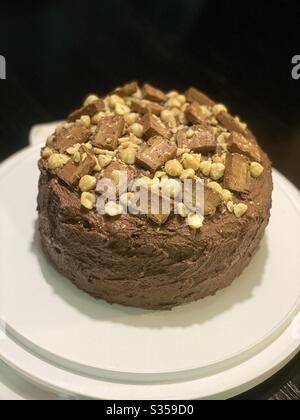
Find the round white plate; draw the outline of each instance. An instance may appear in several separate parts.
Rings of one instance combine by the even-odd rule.
[[[96,398],[205,398],[241,392],[277,369],[299,349],[299,341],[292,337],[292,321],[299,310],[300,298],[300,267],[299,260],[300,202],[298,192],[274,170],[274,186],[272,217],[260,249],[245,272],[231,286],[213,297],[166,312],[132,309],[95,300],[77,289],[54,269],[41,252],[36,227],[36,203],[38,172],[36,164],[40,147],[27,149],[8,160],[0,167],[0,192],[2,197],[0,211],[0,318],[5,321],[8,336],[0,341],[0,357],[29,378],[51,388],[79,395]]]

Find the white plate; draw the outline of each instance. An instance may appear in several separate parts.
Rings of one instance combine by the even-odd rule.
[[[166,312],[137,310],[94,300],[77,289],[54,270],[42,254],[36,232],[36,201],[38,172],[36,166],[39,147],[28,149],[9,159],[0,169],[0,192],[2,196],[0,212],[0,315],[7,323],[8,337],[0,342],[0,357],[32,380],[58,390],[95,398],[204,398],[240,392],[280,367],[299,348],[299,342],[292,338],[289,324],[300,308],[300,266],[299,262],[300,238],[299,195],[275,170],[272,218],[260,250],[244,273],[232,286],[213,297]],[[259,359],[273,348],[271,353],[259,366]],[[280,354],[273,353],[280,342]]]

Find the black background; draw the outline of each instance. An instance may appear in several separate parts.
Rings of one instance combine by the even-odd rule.
[[[149,81],[165,89],[184,89],[189,85],[194,85],[205,91],[217,100],[228,104],[232,112],[238,114],[246,120],[273,161],[275,166],[300,188],[300,80],[293,80],[291,58],[300,52],[300,1],[255,1],[159,0],[144,1],[122,0],[73,2],[45,0],[28,2],[0,1],[0,54],[6,57],[7,65],[7,80],[0,80],[0,161],[28,144],[28,131],[33,124],[61,119],[90,92],[103,93],[129,80]],[[297,387],[293,392],[292,381],[300,388],[300,357],[266,383],[241,397],[260,399],[297,397]]]

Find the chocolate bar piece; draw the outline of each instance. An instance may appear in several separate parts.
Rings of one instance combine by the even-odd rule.
[[[164,224],[168,219],[170,215],[170,213],[168,214],[153,214],[149,213],[148,215],[147,213],[147,217],[152,220],[152,221],[160,226]]]
[[[156,116],[150,113],[146,113],[143,118],[142,120],[143,130],[143,135],[146,140],[147,140],[152,137],[155,136],[159,135],[163,137],[167,137],[168,132],[166,128],[159,118]]]
[[[212,188],[205,186],[204,191],[204,214],[207,215],[214,215],[218,206],[220,205],[222,199],[220,194]]]
[[[249,163],[248,159],[244,156],[236,153],[227,154],[225,163],[224,184],[224,188],[239,192],[247,193],[249,190]]]
[[[204,153],[215,152],[217,147],[217,143],[213,131],[209,126],[203,125],[196,125],[189,128],[190,129],[185,128],[177,132],[176,139],[178,147],[185,149],[189,149],[198,153]],[[188,137],[186,133],[191,132],[193,133],[191,137]]]
[[[142,89],[143,98],[154,102],[158,102],[158,103],[166,101],[167,98],[165,94],[160,90],[154,87],[149,84],[144,84],[143,88]]]
[[[227,141],[228,143],[228,149],[230,152],[243,154],[245,155],[253,161],[261,162],[261,158],[259,150],[256,144],[250,141],[241,134],[237,132],[232,132],[230,136]]]
[[[54,148],[61,153],[63,153],[70,147],[77,143],[84,143],[88,141],[91,135],[89,129],[84,126],[80,124],[76,124],[68,128],[61,128],[56,135],[53,144]]]
[[[193,103],[188,106],[185,112],[185,115],[188,121],[193,124],[200,124],[204,122],[205,118],[205,114],[204,114],[200,104],[199,103],[194,101]]]
[[[211,107],[215,105],[215,102],[203,93],[193,87],[190,87],[185,93],[185,94],[187,101],[191,102],[195,101],[199,103],[201,105],[209,106]]]
[[[132,96],[137,91],[139,87],[137,82],[135,81],[131,81],[133,82],[128,83],[121,87],[116,89],[116,90],[113,92],[119,96],[124,97]]]
[[[216,119],[226,128],[230,131],[234,131],[244,135],[245,136],[249,135],[248,134],[248,130],[241,126],[241,124],[231,115],[228,112],[222,111],[216,115]]]
[[[144,100],[140,100],[142,101],[132,101],[131,107],[132,111],[139,112],[137,113],[144,114],[148,112],[149,112],[156,115],[160,115],[163,109],[163,107],[159,104],[155,102]]]
[[[125,119],[121,116],[111,116],[107,117],[104,117],[99,121],[97,129],[95,134],[91,141],[94,146],[97,147],[113,151],[118,147],[118,139],[122,134],[124,129],[125,123]]]
[[[72,159],[62,168],[57,172],[57,176],[61,179],[67,184],[71,186],[75,186],[83,176],[88,175],[93,169],[95,165],[95,160],[92,154],[87,149],[82,147],[80,150],[81,155],[81,159],[79,163],[75,163]]]
[[[175,144],[171,143],[168,139],[160,136],[154,136],[148,141],[149,142],[141,147],[136,156],[136,162],[142,167],[152,171],[156,171],[165,164],[168,160],[173,159],[176,155],[177,148]]]
[[[102,178],[111,178],[114,171],[119,171],[125,173],[126,171],[127,175],[127,180],[128,184],[132,181],[135,175],[135,173],[134,169],[124,163],[120,161],[114,161],[111,163],[104,169]],[[122,178],[121,181],[122,183]]]
[[[91,117],[97,113],[104,110],[105,106],[103,100],[99,99],[94,102],[81,108],[76,110],[69,115],[67,119],[69,122],[73,122],[80,118],[81,116],[86,115],[90,116]]]

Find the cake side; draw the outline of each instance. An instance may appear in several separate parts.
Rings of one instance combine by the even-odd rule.
[[[95,106],[92,111],[79,109],[68,118],[76,122],[59,129],[42,153],[42,158],[39,164],[41,172],[38,197],[39,223],[43,248],[58,269],[81,289],[98,298],[103,298],[109,302],[152,309],[166,309],[210,295],[230,284],[245,268],[258,247],[269,219],[271,203],[272,182],[270,161],[257,144],[253,134],[238,120],[230,116],[223,105],[215,103],[195,89],[189,89],[185,95],[162,96],[155,91],[143,88],[143,98],[131,100],[140,119],[130,125],[125,122],[113,151],[111,143],[105,146],[107,135],[103,136],[108,127],[102,122],[107,116]],[[136,172],[137,177],[154,179],[163,176],[168,180],[174,178],[167,162],[176,160],[182,167],[182,172],[191,169],[192,177],[204,180],[205,184],[217,197],[209,198],[204,219],[200,226],[191,226],[187,215],[172,213],[164,220],[156,215],[111,214],[99,214],[94,206],[88,209],[83,203],[80,181],[85,175],[80,176],[72,185],[68,171],[62,171],[70,161],[74,162],[77,151],[69,155],[74,144],[92,144],[82,153],[91,154],[94,166],[89,162],[88,175],[99,180],[110,165],[116,163],[124,164]],[[148,121],[156,112],[160,117],[159,130],[167,130],[161,133],[165,139],[176,147],[176,155],[153,170],[147,168],[147,160],[141,151],[147,142],[157,135],[157,127]],[[55,148],[61,132],[78,126],[82,127],[79,134],[83,142],[70,144],[70,137],[59,143],[62,162],[58,168],[52,169],[50,156],[58,154]],[[100,154],[95,163],[93,137],[104,144],[108,153]],[[124,151],[134,149],[137,160],[126,163],[127,156]],[[110,104],[113,94],[105,98],[110,113],[118,107]],[[79,113],[94,112],[98,117],[92,121]],[[125,134],[133,130],[140,135],[121,141]],[[143,101],[161,106],[145,111],[141,108],[146,105]],[[175,120],[164,121],[163,111],[170,111]],[[186,135],[187,130],[194,127],[198,113],[202,113],[196,128]],[[85,192],[97,196],[96,186]],[[179,112],[173,113],[176,98]],[[173,99],[172,108],[164,105]],[[117,91],[126,98],[124,91]]]

